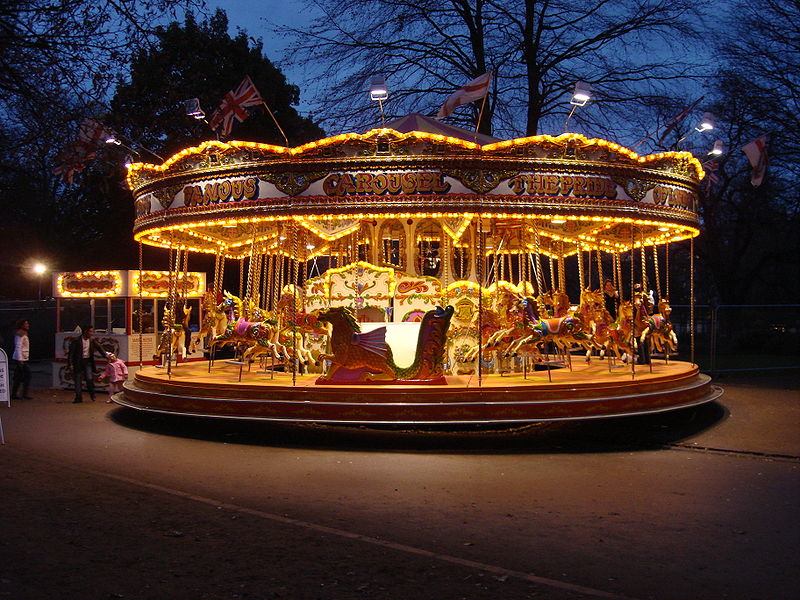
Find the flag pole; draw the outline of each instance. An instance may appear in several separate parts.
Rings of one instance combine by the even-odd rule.
[[[483,97],[479,114],[474,133],[474,141],[477,143],[478,132],[484,111],[489,91],[487,89],[486,93]]]
[[[268,112],[275,124],[279,131],[283,137],[287,148],[289,145],[288,139],[287,137],[277,120],[270,108],[267,104],[262,97],[262,103]]]

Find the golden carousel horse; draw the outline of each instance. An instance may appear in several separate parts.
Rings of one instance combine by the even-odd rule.
[[[667,299],[661,299],[658,306],[658,313],[652,315],[647,318],[644,323],[645,327],[640,336],[640,342],[643,344],[649,341],[657,352],[664,352],[666,357],[670,353],[677,352],[677,338],[674,332],[670,317],[672,310]]]
[[[586,352],[588,362],[591,352],[596,346],[592,340],[593,309],[603,300],[599,292],[586,289],[581,292],[581,298],[577,310],[573,313],[566,312],[563,317],[546,317],[532,323],[527,334],[514,342],[508,350],[513,354],[542,354],[541,345],[551,341],[559,349],[566,354],[573,345],[580,345]],[[562,298],[555,303],[557,312],[564,312],[564,302]]]
[[[612,351],[618,359],[626,355],[633,356],[635,352],[633,345],[633,308],[630,301],[622,301],[619,307],[616,321],[604,306],[599,307],[595,313],[595,326],[593,340],[601,349],[601,357]]]
[[[229,322],[228,313],[226,312],[224,303],[217,305],[215,292],[212,290],[205,293],[203,301],[204,318],[198,335],[201,340],[205,340],[208,337],[214,338],[224,332]]]
[[[159,344],[156,351],[156,356],[160,356],[169,355],[186,359],[188,353],[193,353],[195,349],[189,328],[189,324],[192,307],[185,305],[182,308],[184,316],[180,324],[175,324],[172,311],[168,309],[165,312],[162,322],[164,329],[159,340]]]

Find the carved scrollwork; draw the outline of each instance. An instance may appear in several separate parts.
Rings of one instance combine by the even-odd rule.
[[[657,183],[651,181],[628,178],[616,177],[612,180],[624,189],[629,197],[637,202],[641,202],[645,197],[648,191],[652,190],[657,184]]]
[[[274,184],[278,190],[290,196],[298,195],[307,189],[311,183],[318,180],[327,175],[327,172],[313,172],[309,173],[297,172],[289,172],[285,173],[264,173],[260,174],[259,178]]]
[[[487,193],[496,188],[501,181],[509,178],[517,174],[517,171],[505,170],[501,171],[477,169],[443,169],[442,172],[447,175],[457,179],[467,188],[477,193],[482,194]]]
[[[166,210],[172,205],[175,197],[183,187],[182,185],[174,185],[152,190],[152,194],[157,200],[162,208]]]

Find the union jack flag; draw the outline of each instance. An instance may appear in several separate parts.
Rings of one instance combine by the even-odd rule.
[[[719,182],[719,176],[717,175],[719,171],[719,162],[716,158],[712,160],[701,163],[706,172],[705,187],[706,193],[710,194],[713,186]]]
[[[69,185],[73,184],[74,174],[83,171],[88,163],[96,157],[97,150],[104,145],[107,138],[112,135],[112,131],[93,119],[87,118],[80,124],[77,139],[70,143],[56,158],[61,162],[52,172],[66,181]]]
[[[209,123],[212,130],[216,130],[221,126],[220,134],[225,137],[231,133],[234,117],[241,123],[251,115],[246,109],[263,104],[263,100],[250,78],[246,76],[239,86],[234,90],[226,94],[222,101],[220,106],[213,114]]]

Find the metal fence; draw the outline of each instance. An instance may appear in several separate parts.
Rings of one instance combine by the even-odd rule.
[[[703,371],[714,373],[793,369],[800,369],[800,304],[778,305],[695,305],[695,361]],[[679,342],[679,358],[685,360],[691,359],[690,305],[674,305],[671,317]]]

